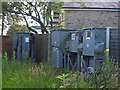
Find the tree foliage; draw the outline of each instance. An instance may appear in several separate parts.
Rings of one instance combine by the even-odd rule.
[[[7,32],[7,35],[13,35],[18,32],[31,32],[27,29],[26,25],[20,25],[14,24],[13,26],[12,24]]]
[[[26,1],[28,2],[22,1],[24,2],[8,2],[3,4],[6,4],[3,10],[6,12],[8,12],[12,14],[19,15],[21,15],[24,19],[26,23],[28,29],[36,33],[38,33],[30,27],[28,20],[29,19],[25,18],[29,16],[30,18],[41,26],[41,29],[42,33],[48,33],[47,29],[46,28],[50,23],[51,28],[53,27],[53,23],[52,25],[53,20],[53,16],[54,16],[53,12],[59,13],[61,12],[60,10],[64,4],[63,2],[36,2],[38,1],[34,2],[32,2]]]
[[[9,12],[5,10],[9,7],[7,7],[8,2],[2,2],[2,19],[1,17],[2,21],[2,31],[1,35],[3,35],[3,31],[5,28],[9,28],[7,27],[11,25],[17,24],[21,21],[23,20],[22,17],[19,16],[10,12]]]

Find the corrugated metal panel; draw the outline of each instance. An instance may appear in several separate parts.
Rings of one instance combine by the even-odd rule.
[[[48,39],[48,34],[41,34],[37,35],[33,35],[35,36],[36,44],[36,52],[35,50],[36,56],[35,57],[38,62],[45,61],[43,62],[48,62],[48,44],[49,46]]]
[[[117,57],[118,58],[119,57],[120,58],[119,52],[120,54],[120,47],[119,49],[120,45],[120,40],[119,33],[120,35],[119,31],[120,29],[111,29],[110,32],[110,56]]]

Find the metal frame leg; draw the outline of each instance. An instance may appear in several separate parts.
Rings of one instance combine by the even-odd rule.
[[[83,72],[83,56],[81,56],[81,72]]]
[[[87,71],[87,66],[85,61],[84,60],[83,58],[84,70],[86,73]]]
[[[68,55],[67,59],[68,57],[67,63],[68,69],[69,71],[69,53]]]
[[[66,54],[64,54],[64,69],[66,69]]]
[[[94,62],[94,66],[93,64],[94,67],[94,71],[96,68],[96,63],[95,56],[93,58]]]
[[[80,72],[80,55],[78,53],[78,66],[77,68]]]
[[[69,59],[70,64],[72,67],[72,69],[73,71],[74,67],[70,58]]]

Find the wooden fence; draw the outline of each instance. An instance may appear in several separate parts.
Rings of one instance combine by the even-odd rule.
[[[2,49],[2,53],[8,52],[7,53],[10,58],[12,55],[12,50],[13,38],[12,36],[2,36],[2,41],[1,45]]]

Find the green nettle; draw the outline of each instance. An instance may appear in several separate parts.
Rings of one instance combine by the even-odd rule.
[[[63,86],[60,86],[60,88],[65,88],[69,85],[70,85],[67,81],[71,80],[69,78],[65,78],[70,74],[63,74],[56,77],[61,80],[63,82]]]
[[[14,63],[15,61],[15,50],[13,53],[13,59],[12,57]]]
[[[5,53],[3,57],[3,61],[5,62],[8,62],[8,56],[6,52]]]

